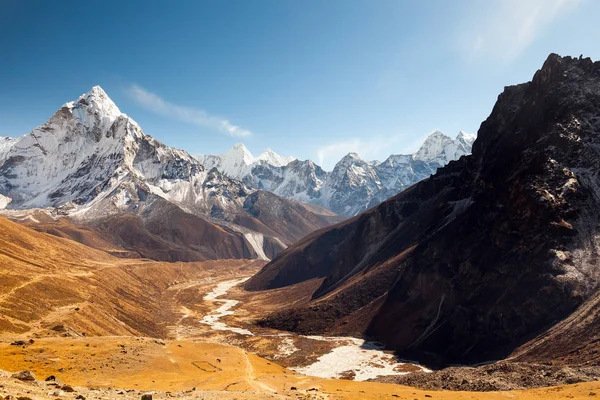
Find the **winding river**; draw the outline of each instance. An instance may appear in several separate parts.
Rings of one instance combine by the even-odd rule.
[[[384,351],[381,344],[350,337],[299,336],[310,340],[332,342],[339,344],[328,353],[321,356],[312,364],[307,366],[291,367],[290,369],[306,375],[324,378],[334,378],[351,377],[355,380],[362,381],[388,375],[406,375],[406,364],[411,364],[426,372],[430,371],[417,364],[401,362],[393,355]],[[250,278],[242,278],[218,283],[215,288],[204,296],[203,300],[214,301],[222,305],[199,321],[217,331],[228,331],[247,336],[255,336],[250,330],[230,326],[220,321],[222,317],[235,314],[234,308],[240,301],[222,298],[232,288],[244,282]],[[292,334],[282,333],[280,337],[282,338],[278,349],[279,353],[274,358],[287,357],[300,349],[295,347]]]

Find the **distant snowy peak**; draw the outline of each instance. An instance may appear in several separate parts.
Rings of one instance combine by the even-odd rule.
[[[12,147],[17,141],[17,139],[9,137],[0,137],[0,163],[2,163],[5,159],[8,153]]]
[[[475,136],[461,131],[455,140],[439,131],[435,131],[428,136],[418,151],[412,154],[404,154],[392,155],[382,162],[364,161],[355,153],[350,153],[341,159],[335,166],[332,172],[327,174],[320,196],[314,196],[313,201],[341,215],[352,216],[376,205],[419,181],[427,178],[449,162],[470,153]]]
[[[280,167],[287,165],[297,158],[290,156],[287,157],[281,156],[276,153],[269,148],[266,149],[266,150],[257,157],[256,156],[256,161],[264,161],[270,165]]]
[[[219,155],[203,155],[199,154],[194,157],[208,169],[216,168],[229,176],[237,179],[241,179],[248,175],[255,165],[262,163],[275,167],[282,167],[297,159],[291,156],[287,157],[279,155],[269,148],[267,149],[257,157],[253,156],[243,143],[237,143],[230,149]]]
[[[337,163],[331,172],[327,172],[310,160],[299,161],[289,157],[282,157],[268,149],[255,159],[243,144],[238,144],[225,153],[219,155],[195,156],[208,170],[215,168],[229,176],[240,180],[252,188],[266,190],[283,197],[316,204],[326,208],[338,214],[350,217],[369,208],[394,195],[413,184],[434,174],[438,168],[471,152],[475,136],[461,131],[455,139],[436,131],[429,135],[418,151],[412,154],[391,155],[383,162],[363,160],[357,153],[349,153]]]
[[[434,159],[444,152],[446,147],[451,144],[452,144],[453,140],[448,136],[439,131],[435,131],[427,137],[425,141],[419,149],[414,155],[414,160],[426,161],[430,161]]]
[[[457,136],[456,140],[462,141],[466,143],[472,144],[475,140],[476,139],[476,135],[467,133],[461,130]]]
[[[0,210],[4,213],[41,208],[53,217],[67,216],[77,223],[85,224],[123,217],[133,224],[131,233],[122,243],[133,248],[166,244],[169,250],[156,256],[172,261],[181,256],[186,261],[196,257],[203,259],[273,257],[287,245],[315,230],[337,221],[337,217],[314,212],[302,205],[253,188],[220,172],[216,165],[226,170],[244,170],[249,164],[273,168],[267,162],[282,164],[288,160],[268,150],[257,161],[242,143],[220,156],[203,157],[213,168],[207,169],[187,152],[164,145],[145,133],[135,121],[123,113],[98,85],[75,100],[64,104],[42,125],[17,139],[0,138]],[[172,249],[169,243],[178,243]]]
[[[335,166],[333,170],[330,174],[332,178],[330,181],[340,181],[343,179],[344,175],[350,173],[354,175],[367,175],[373,167],[367,162],[361,159],[357,153],[352,152],[343,157]]]
[[[236,143],[231,149],[224,153],[224,158],[229,159],[236,160],[247,165],[251,164],[256,160],[251,153],[246,147],[243,143]]]
[[[423,144],[416,153],[412,154],[415,161],[420,161],[432,163],[437,163],[440,167],[446,164],[450,161],[458,159],[463,155],[470,154],[473,143],[475,139],[475,135],[469,134],[462,131],[457,135],[455,140],[439,131],[435,131],[427,137]]]

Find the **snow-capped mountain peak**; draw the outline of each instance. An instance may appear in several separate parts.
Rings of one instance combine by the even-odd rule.
[[[97,127],[106,131],[119,116],[124,115],[106,93],[100,86],[94,86],[89,92],[80,96],[77,101],[67,102],[62,107],[70,110],[73,114],[85,127],[90,128]]]
[[[467,133],[461,130],[457,136],[457,140],[459,139],[470,140],[474,141],[476,137],[476,135]]]
[[[257,191],[215,169],[208,170],[185,151],[166,146],[145,133],[135,121],[121,112],[104,91],[98,85],[74,101],[66,103],[45,123],[18,139],[0,138],[0,209],[9,209],[3,212],[41,208],[52,217],[65,215],[78,223],[96,225],[125,218],[128,222],[124,243],[135,247],[165,243],[169,250],[164,253],[151,253],[163,260],[181,256],[185,259],[272,257],[286,245],[338,219],[312,212],[303,206],[268,193]],[[243,144],[238,144],[226,154],[225,159],[242,169],[256,160]],[[177,245],[171,248],[171,239]]]
[[[315,203],[341,215],[352,216],[373,206],[413,184],[428,177],[450,161],[470,153],[475,136],[461,131],[455,140],[437,130],[429,135],[417,153],[392,155],[382,162],[365,161],[356,153],[349,153],[339,161],[331,172],[327,172],[310,161],[298,161],[290,157],[281,157],[269,149],[251,161],[251,154],[243,145],[239,144],[229,151],[219,156],[199,156],[195,157],[208,169],[215,167],[231,177],[241,180],[250,187],[270,191],[280,196],[306,202]]]
[[[452,139],[448,136],[439,131],[435,131],[428,136],[423,144],[419,149],[414,155],[414,160],[425,161],[432,161],[444,152],[445,147],[452,143]]]
[[[467,133],[461,130],[457,136],[455,141],[458,141],[464,145],[470,148],[473,144],[476,138],[476,135]]]
[[[75,101],[66,103],[44,124],[11,143],[7,151],[0,151],[0,190],[13,200],[12,207],[19,208],[56,206],[72,201],[85,203],[96,197],[99,192],[115,185],[127,177],[148,181],[169,175],[170,164],[182,164],[183,160],[190,162],[196,162],[187,153],[167,147],[145,134],[135,121],[123,114],[103,90],[98,85]]]
[[[216,168],[229,176],[237,179],[241,179],[250,172],[255,165],[262,163],[276,167],[283,167],[296,159],[293,157],[284,157],[279,155],[270,149],[267,149],[257,157],[253,156],[243,143],[237,143],[230,149],[219,155],[196,155],[195,158],[208,169]]]
[[[469,154],[473,143],[475,139],[475,135],[470,134],[460,131],[455,140],[439,131],[435,131],[427,137],[423,144],[416,153],[413,154],[413,160],[436,164],[441,167],[451,161],[459,158],[463,155]]]
[[[256,160],[252,154],[246,147],[243,143],[236,143],[231,149],[224,153],[224,159],[232,161],[237,165],[249,165],[251,164]]]
[[[287,157],[281,156],[273,151],[272,149],[268,148],[266,150],[257,157],[256,157],[255,161],[264,161],[269,164],[277,167],[281,167],[286,165],[295,160],[296,158],[289,156]]]

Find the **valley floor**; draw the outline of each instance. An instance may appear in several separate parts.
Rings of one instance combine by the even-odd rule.
[[[374,348],[372,365],[361,365],[341,376],[347,379],[327,379],[298,372],[317,375],[328,369],[322,366],[311,371],[321,357],[345,346],[352,356],[342,360],[346,363],[362,351],[353,339],[330,340],[326,338],[305,337],[258,327],[253,322],[278,307],[284,307],[303,300],[319,282],[310,282],[298,287],[293,296],[282,296],[279,291],[247,292],[235,284],[252,275],[263,265],[263,261],[225,260],[196,263],[170,263],[115,258],[107,254],[67,240],[36,232],[0,218],[0,371],[0,397],[14,399],[73,398],[80,395],[87,399],[139,399],[143,393],[152,392],[155,398],[252,399],[284,398],[303,399],[532,399],[587,398],[600,392],[600,383],[594,382],[522,391],[486,392],[445,391],[432,388],[420,389],[395,384],[352,380],[366,371],[382,368],[386,353]],[[10,376],[21,370],[29,370],[37,377],[36,381],[21,381]],[[395,372],[413,372],[421,370],[419,366],[394,362]],[[43,380],[52,375],[74,388],[74,392]]]
[[[0,395],[7,396],[38,398],[53,398],[80,394],[87,399],[128,398],[140,398],[143,393],[152,392],[155,398],[250,399],[287,398],[304,399],[377,399],[384,398],[415,399],[524,399],[587,398],[600,390],[600,383],[583,383],[567,386],[524,391],[490,392],[483,393],[422,390],[410,387],[383,383],[328,379],[306,376],[242,349],[262,349],[262,354],[271,352],[271,358],[276,357],[279,341],[290,337],[273,335],[263,331],[264,337],[245,335],[225,324],[219,326],[222,330],[214,331],[211,325],[202,323],[201,316],[213,314],[223,304],[213,300],[201,300],[206,297],[220,297],[227,289],[214,293],[214,288],[228,289],[231,285],[231,275],[220,281],[215,275],[206,280],[176,283],[168,288],[167,292],[179,310],[181,319],[169,327],[166,340],[140,336],[85,336],[64,325],[54,326],[48,330],[42,329],[20,335],[3,335],[3,341],[0,345],[0,369],[12,372],[30,369],[40,381],[22,382],[13,378],[7,372],[0,375]],[[330,348],[315,346],[311,354],[297,355],[290,359],[281,358],[286,363],[297,363],[303,357],[310,363]],[[52,375],[74,387],[76,392],[71,393],[43,380]],[[224,317],[229,323],[235,324],[239,317],[235,313]],[[17,340],[22,340],[24,344],[10,345]],[[239,271],[243,275],[250,273],[251,269]],[[73,307],[66,312],[80,313]],[[229,289],[241,292],[240,287]],[[240,313],[249,313],[241,307]]]

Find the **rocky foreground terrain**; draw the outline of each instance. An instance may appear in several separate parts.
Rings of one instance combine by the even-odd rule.
[[[206,298],[220,283],[249,277],[261,267],[262,261],[235,260],[198,263],[171,263],[140,260],[120,259],[70,240],[38,232],[0,217],[0,294],[0,396],[4,399],[150,399],[188,398],[197,399],[380,399],[504,399],[508,395],[516,399],[586,398],[591,393],[600,392],[600,384],[594,382],[537,390],[483,393],[424,390],[393,384],[337,379],[327,379],[301,374],[291,369],[293,365],[309,365],[332,350],[332,345],[313,338],[282,336],[276,331],[259,328],[252,322],[277,305],[277,292],[256,294],[237,288],[229,295],[233,298],[245,297],[246,301],[233,305],[232,314],[224,317],[225,330],[217,330],[218,325],[203,323],[207,316],[219,314],[223,304]],[[229,328],[253,329],[253,335],[240,334]],[[289,340],[297,350],[289,353]]]
[[[219,297],[206,297],[222,283],[248,278],[263,265],[263,261],[231,260],[188,263],[172,263],[117,258],[109,254],[66,239],[38,232],[0,217],[0,310],[0,383],[0,396],[10,399],[83,398],[90,399],[141,398],[150,394],[156,399],[181,398],[211,399],[216,398],[246,399],[281,398],[304,399],[378,399],[382,398],[419,399],[502,399],[508,393],[516,399],[559,398],[567,394],[579,398],[600,390],[599,383],[582,383],[565,387],[519,392],[492,392],[474,396],[473,392],[450,392],[431,387],[424,390],[393,384],[350,380],[354,371],[344,379],[327,379],[301,374],[296,369],[311,365],[343,343],[291,335],[256,326],[254,322],[267,312],[304,300],[299,291],[296,297],[281,297],[278,290],[258,293],[232,288],[223,304]],[[403,371],[413,373],[419,370],[407,364]],[[569,382],[555,379],[544,381],[548,384]],[[224,305],[231,307],[231,314],[221,311]],[[212,316],[223,315],[221,325]]]

